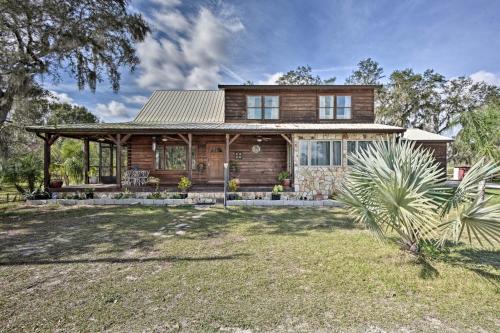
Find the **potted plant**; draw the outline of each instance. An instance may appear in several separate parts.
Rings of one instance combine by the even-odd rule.
[[[280,200],[281,198],[281,192],[283,192],[283,186],[281,185],[275,185],[273,188],[271,196],[272,201],[273,200]]]
[[[288,188],[291,185],[290,174],[288,171],[284,170],[285,171],[281,171],[278,175],[278,180],[283,186]]]
[[[86,188],[85,191],[85,198],[88,199],[93,199],[94,197],[94,189],[92,188]]]
[[[182,199],[186,199],[188,195],[187,192],[189,188],[190,188],[192,184],[190,180],[186,177],[184,176],[182,176],[178,184],[178,187],[181,192],[181,197]]]
[[[237,182],[237,179],[230,179],[228,183],[228,188],[231,193],[229,194],[228,195],[228,200],[236,200],[238,199],[238,195],[236,193],[239,187],[239,182]]]
[[[55,165],[51,167],[51,174],[50,185],[49,183],[50,188],[61,188],[63,184],[62,171],[62,169],[60,165]]]
[[[95,167],[91,167],[88,174],[89,176],[89,183],[92,184],[96,184],[98,183],[97,170]]]

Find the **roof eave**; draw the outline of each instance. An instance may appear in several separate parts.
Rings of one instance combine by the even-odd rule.
[[[378,89],[382,88],[382,85],[318,85],[240,85],[222,84],[218,84],[219,89],[230,90],[264,90],[262,89],[271,90],[317,90],[340,89],[352,90],[355,89]]]

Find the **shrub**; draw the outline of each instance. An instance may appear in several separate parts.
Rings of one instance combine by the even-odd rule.
[[[277,179],[278,179],[279,182],[282,182],[287,179],[290,179],[290,173],[287,171],[281,171],[278,175]]]
[[[230,192],[236,192],[238,190],[239,186],[238,181],[235,179],[231,179],[228,183],[228,187]]]
[[[500,233],[500,204],[486,206],[486,201],[481,200],[478,183],[500,171],[500,167],[482,160],[474,165],[456,188],[445,187],[439,165],[434,159],[430,151],[415,147],[415,144],[409,141],[398,142],[394,139],[387,141],[378,141],[366,150],[354,154],[351,159],[353,165],[340,194],[340,200],[347,205],[349,213],[355,220],[364,224],[378,236],[383,238],[388,230],[396,231],[403,247],[418,254],[423,243],[445,244],[445,240],[450,237],[457,243],[466,232],[469,239],[476,238],[481,245],[484,239],[493,245],[492,241],[498,241]]]
[[[273,194],[277,194],[283,192],[283,186],[281,185],[275,185],[273,188],[272,192]]]
[[[187,177],[183,176],[182,176],[178,184],[178,188],[183,192],[187,192],[187,190],[191,187],[192,183],[191,182]]]
[[[20,193],[24,193],[26,190],[30,193],[34,192],[36,187],[36,183],[39,182],[42,176],[43,162],[35,153],[27,153],[26,155],[9,159],[2,169],[2,178],[5,183],[13,184]],[[23,184],[27,184],[27,189],[23,187]]]

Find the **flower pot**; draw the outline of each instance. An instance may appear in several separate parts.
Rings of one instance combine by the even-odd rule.
[[[273,194],[275,193],[271,194],[271,200],[280,200],[281,198],[281,194]]]
[[[323,194],[319,193],[314,195],[314,200],[323,200],[324,198]]]
[[[227,195],[227,200],[238,200],[239,197],[238,196],[236,193],[231,193]]]
[[[89,177],[89,184],[97,184],[98,180],[96,176],[93,176]]]
[[[180,199],[186,199],[188,197],[188,193],[180,193],[179,196]]]
[[[291,185],[291,180],[289,179],[284,179],[282,183],[283,186],[289,188]]]
[[[61,180],[51,180],[49,185],[50,185],[51,188],[61,188],[63,184],[63,181]]]

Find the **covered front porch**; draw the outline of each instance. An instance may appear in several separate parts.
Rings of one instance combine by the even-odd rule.
[[[177,191],[177,185],[181,177],[188,177],[192,183],[191,191],[202,192],[222,192],[224,187],[224,164],[228,166],[228,179],[239,179],[240,191],[253,192],[270,192],[273,186],[278,183],[277,177],[279,173],[286,170],[293,176],[293,146],[291,133],[234,133],[221,133],[216,131],[194,132],[178,131],[101,131],[98,124],[80,128],[47,128],[27,129],[36,133],[44,142],[44,187],[51,192],[70,192],[90,190],[98,192],[120,191],[124,188],[132,192]],[[51,147],[60,138],[78,139],[82,141],[83,160],[83,180],[81,184],[60,184],[51,172]],[[138,183],[130,182],[129,176],[134,170],[143,171],[147,177],[146,181]],[[96,145],[97,149],[90,150],[90,145]],[[94,126],[97,130],[91,131]]]

